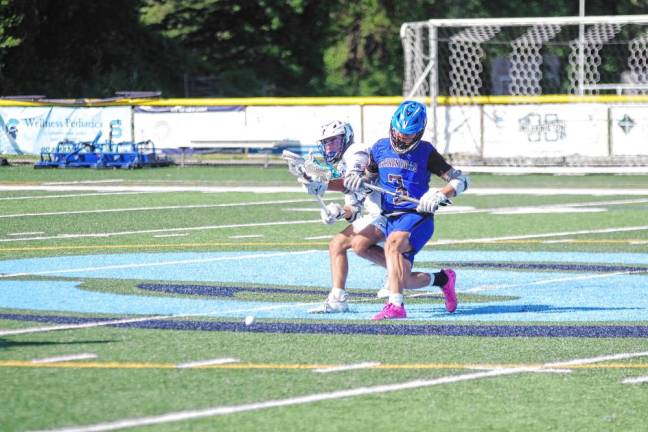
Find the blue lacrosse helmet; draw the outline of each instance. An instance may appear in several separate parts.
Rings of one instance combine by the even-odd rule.
[[[327,163],[334,164],[340,161],[345,151],[354,142],[354,133],[350,123],[337,120],[322,126],[319,140],[319,147]]]
[[[405,153],[414,149],[419,143],[425,131],[427,120],[426,106],[416,101],[405,101],[399,105],[392,117],[390,128],[390,139],[393,150],[398,153]],[[405,139],[396,133],[413,136],[411,138]]]

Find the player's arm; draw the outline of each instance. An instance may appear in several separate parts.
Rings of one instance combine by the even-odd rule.
[[[336,178],[338,179],[333,179],[329,181],[327,189],[328,191],[343,192],[345,188],[344,187],[344,179],[342,178]]]
[[[429,190],[421,197],[419,205],[417,207],[417,211],[428,213],[433,213],[441,206],[451,204],[448,198],[456,197],[469,188],[470,181],[469,177],[453,167],[437,152],[433,150],[428,161],[428,170],[445,180],[447,182],[445,186],[438,190]]]
[[[428,160],[428,170],[446,181],[446,185],[439,190],[448,197],[455,197],[467,190],[470,184],[469,176],[465,175],[461,170],[456,169],[446,162],[442,155],[435,151],[432,151]]]

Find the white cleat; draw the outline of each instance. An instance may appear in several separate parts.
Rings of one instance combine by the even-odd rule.
[[[342,298],[336,298],[329,295],[326,301],[321,305],[315,308],[308,310],[309,313],[344,313],[349,311],[348,304],[346,300],[346,297]]]

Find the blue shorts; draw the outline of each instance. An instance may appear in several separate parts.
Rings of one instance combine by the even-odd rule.
[[[413,212],[387,218],[386,224],[383,233],[386,240],[391,233],[396,231],[409,233],[409,241],[412,248],[411,250],[402,255],[413,265],[414,257],[424,246],[431,238],[434,232],[434,218],[430,215],[425,215]]]

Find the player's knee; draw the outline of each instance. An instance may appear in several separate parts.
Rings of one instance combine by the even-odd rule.
[[[409,250],[409,241],[407,237],[398,235],[391,235],[385,242],[385,254],[399,254]]]
[[[366,239],[360,236],[357,236],[352,239],[351,246],[353,250],[357,255],[362,257],[367,256],[368,250],[371,245]]]
[[[336,235],[333,239],[329,242],[329,252],[334,253],[344,252],[351,247],[351,240],[350,238],[340,234]]]

